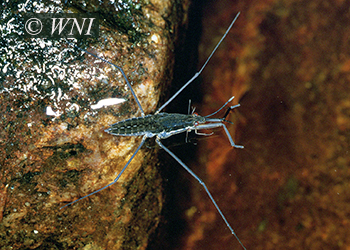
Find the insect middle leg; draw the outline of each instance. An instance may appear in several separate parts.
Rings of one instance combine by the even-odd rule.
[[[162,110],[185,89],[185,88],[199,76],[206,66],[209,61],[212,57],[215,52],[226,36],[227,35],[240,14],[240,12],[239,12],[229,26],[225,33],[220,40],[213,50],[209,56],[206,61],[198,72],[180,88],[177,92],[164,103],[155,113],[156,114],[157,114]]]
[[[202,185],[209,197],[227,226],[243,248],[246,250],[246,248],[245,247],[236,234],[229,223],[219,207],[215,201],[209,190],[203,181],[188,167],[172,152],[160,142],[160,138],[156,137],[156,141],[159,146],[163,149],[177,161],[185,170],[189,173]],[[235,145],[236,146],[240,147],[241,146]]]

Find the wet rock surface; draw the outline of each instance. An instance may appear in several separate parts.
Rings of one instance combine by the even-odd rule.
[[[158,225],[163,199],[161,180],[156,167],[156,149],[150,143],[145,151],[141,149],[117,183],[109,188],[65,208],[59,209],[65,204],[92,192],[112,182],[140,143],[140,138],[112,136],[104,132],[108,125],[141,114],[120,72],[113,67],[76,49],[62,40],[53,41],[46,39],[22,39],[18,33],[14,38],[10,33],[16,30],[22,12],[99,12],[104,18],[101,26],[99,40],[79,41],[77,45],[123,68],[146,114],[155,112],[160,95],[171,79],[173,58],[172,51],[178,25],[182,19],[181,7],[170,1],[153,1],[149,4],[129,2],[122,6],[105,2],[68,1],[58,5],[48,1],[25,2],[19,1],[2,7],[4,18],[1,23],[6,28],[1,43],[1,71],[0,108],[2,116],[0,126],[0,161],[1,167],[0,180],[0,241],[1,249],[54,249],[146,249],[150,235]],[[123,103],[98,109],[91,108],[100,101],[108,98],[125,99]]]

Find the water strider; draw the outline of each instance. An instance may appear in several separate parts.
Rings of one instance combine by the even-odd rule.
[[[202,135],[208,135],[198,132],[198,130],[222,127],[226,134],[232,147],[239,148],[244,147],[235,144],[224,122],[228,122],[226,119],[231,110],[240,105],[229,106],[223,118],[209,118],[217,113],[225,107],[235,97],[231,97],[222,107],[212,114],[205,116],[201,116],[195,113],[185,115],[185,114],[170,113],[160,112],[195,79],[199,76],[223,40],[226,36],[237,19],[240,13],[238,13],[200,70],[166,102],[153,114],[145,115],[141,105],[130,84],[122,68],[108,61],[74,45],[69,42],[68,43],[81,50],[117,68],[122,74],[130,90],[136,101],[141,113],[141,117],[132,118],[121,121],[111,125],[104,131],[112,135],[125,136],[143,136],[140,144],[134,153],[120,172],[113,182],[91,193],[69,203],[60,208],[63,208],[99,192],[116,183],[144,143],[147,138],[156,137],[155,140],[157,144],[169,154],[201,184],[227,226],[243,248],[246,249],[234,231],[212,196],[204,182],[190,169],[172,152],[160,142],[161,140],[180,133],[193,131],[197,134]]]

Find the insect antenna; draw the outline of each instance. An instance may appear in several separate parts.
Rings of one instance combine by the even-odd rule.
[[[203,117],[207,118],[216,114],[224,108],[228,103],[234,99],[234,96],[233,96],[223,105],[221,105],[223,106],[216,111],[211,114],[210,114],[206,116]],[[227,114],[226,116],[227,110],[224,117],[225,118],[227,116]],[[239,107],[239,104],[238,105]]]
[[[80,50],[90,55],[103,61],[103,62],[107,63],[112,66],[113,66],[119,70],[122,74],[125,80],[127,85],[131,92],[134,97],[135,101],[136,101],[141,113],[141,116],[144,117],[145,115],[145,114],[139,101],[129,81],[128,80],[126,75],[123,69],[120,67],[112,63],[107,60],[92,53],[86,50],[81,48],[74,44],[66,40],[67,43]]]

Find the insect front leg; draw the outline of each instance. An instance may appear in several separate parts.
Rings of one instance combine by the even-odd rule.
[[[223,127],[229,140],[232,147],[239,148],[244,148],[244,146],[240,145],[236,145],[233,140],[225,124],[221,123],[212,123],[208,124],[205,124],[196,126],[196,130],[205,129],[210,129],[219,127]]]
[[[195,134],[198,135],[206,136],[210,136],[214,134],[214,132],[208,133],[204,133],[198,132],[198,131],[197,127],[195,130]]]

